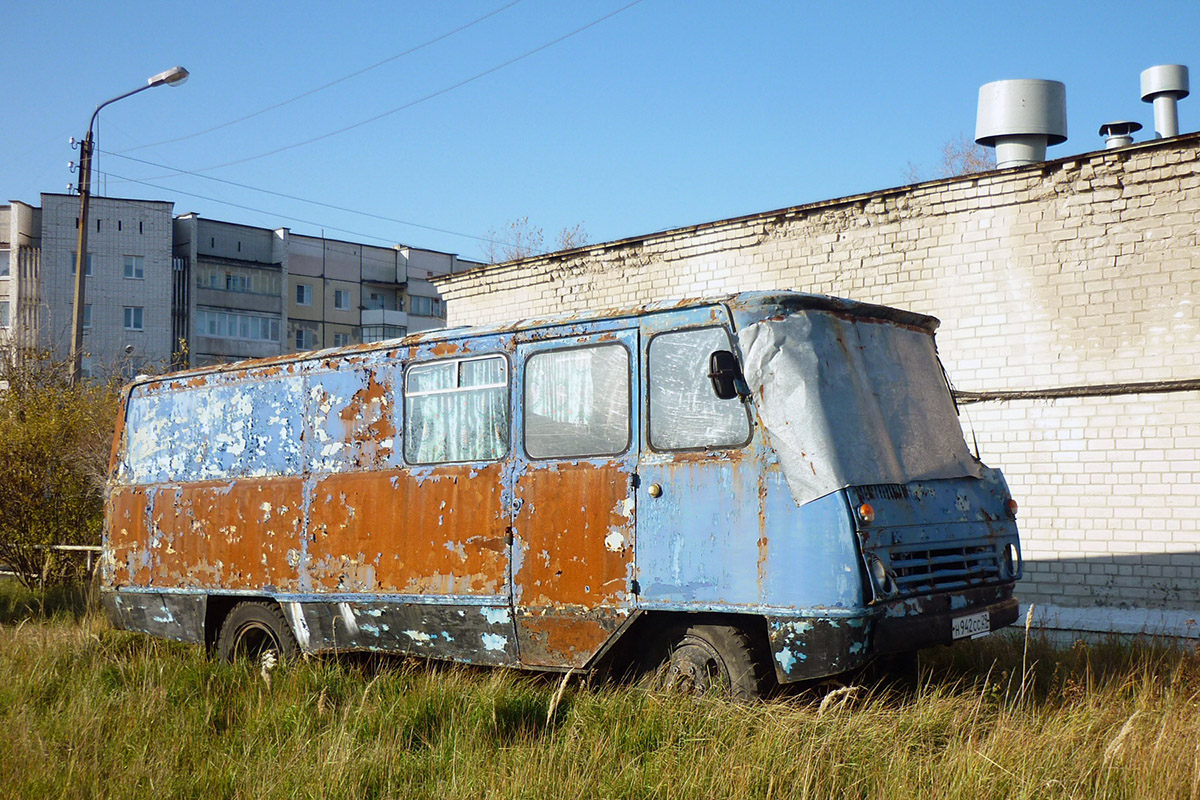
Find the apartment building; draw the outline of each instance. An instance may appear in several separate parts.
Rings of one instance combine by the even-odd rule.
[[[287,228],[265,228],[206,218],[192,212],[173,217],[173,203],[125,198],[91,198],[84,317],[84,374],[123,374],[205,365],[392,338],[445,324],[445,306],[429,278],[481,266],[452,254],[403,246],[383,247],[291,233]],[[44,192],[40,208],[16,201],[0,207],[0,344],[49,347],[65,359],[70,350],[79,197]]]
[[[288,271],[290,279],[287,350],[293,351],[389,339],[445,325],[445,304],[429,278],[460,272],[481,264],[463,260],[452,254],[403,246],[387,248],[333,239],[292,234],[288,238]]]
[[[40,243],[41,209],[17,201],[7,205],[0,205],[0,346],[10,345],[29,346],[36,337],[38,305],[31,294],[36,292],[40,267]]]
[[[171,351],[172,300],[172,202],[96,197],[91,200],[83,319],[84,375],[119,372],[128,375],[169,362]],[[8,331],[6,339],[21,346],[45,346],[64,360],[70,353],[79,216],[77,196],[42,193],[40,209],[15,201],[4,207],[0,223],[8,222],[7,255],[0,259],[8,278],[2,278],[6,310],[0,310],[0,326]]]
[[[176,343],[185,342],[186,347],[176,347],[173,360],[174,366],[202,366],[247,358],[271,356],[284,352],[283,337],[286,327],[284,295],[287,284],[287,228],[269,229],[201,218],[197,213],[186,213],[175,218],[173,251],[176,263],[176,307],[186,312],[178,315],[173,336]]]

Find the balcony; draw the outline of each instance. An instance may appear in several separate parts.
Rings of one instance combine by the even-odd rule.
[[[387,325],[408,328],[408,314],[402,311],[383,309],[364,309],[361,313],[361,326]]]

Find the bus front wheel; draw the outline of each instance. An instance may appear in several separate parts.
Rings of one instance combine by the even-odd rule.
[[[750,637],[739,628],[726,625],[691,625],[674,630],[664,669],[664,685],[667,689],[695,695],[711,693],[724,694],[736,701],[749,702],[761,698],[764,687],[762,668]]]

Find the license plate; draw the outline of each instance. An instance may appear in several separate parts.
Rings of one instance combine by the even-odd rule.
[[[952,639],[958,639],[968,637],[974,638],[990,634],[990,615],[987,611],[951,619],[952,631]]]

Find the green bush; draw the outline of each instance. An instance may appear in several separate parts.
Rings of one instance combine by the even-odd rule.
[[[10,350],[0,354],[0,562],[10,567],[28,587],[62,584],[83,577],[83,560],[72,554],[52,551],[50,545],[98,545],[103,513],[103,491],[116,414],[118,393],[116,384],[85,381],[73,386],[68,379],[68,365],[44,351]]]

